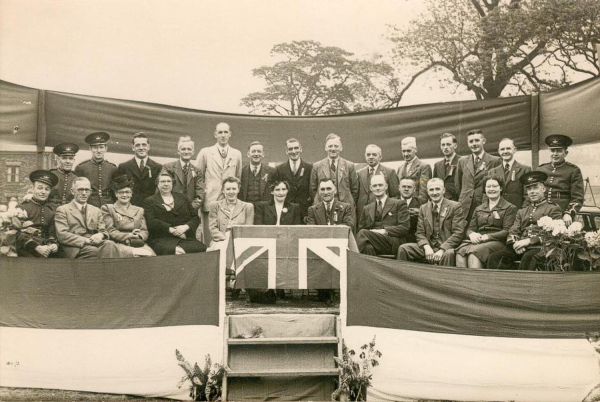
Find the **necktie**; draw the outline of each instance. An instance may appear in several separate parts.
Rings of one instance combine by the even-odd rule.
[[[224,149],[219,149],[220,154],[222,158],[225,158],[227,155],[227,151]]]
[[[145,164],[143,158],[140,162],[139,168],[141,173],[142,172],[143,172],[145,168]]]
[[[294,175],[296,175],[298,169],[298,165],[296,161],[293,161],[292,164],[292,170]]]
[[[253,166],[252,169],[253,175],[256,176],[258,171],[257,167]]]
[[[84,219],[84,223],[87,230],[87,205],[83,205],[81,209],[81,212]]]
[[[189,169],[189,164],[187,163],[185,164],[184,164],[183,168],[184,178],[186,181],[187,182],[188,173]]]
[[[334,161],[332,161],[331,164],[331,170],[332,172],[336,172],[336,166]]]
[[[510,173],[510,166],[507,162],[504,167],[504,171],[505,179],[507,178],[509,173]]]
[[[433,209],[433,216],[434,220],[438,220],[437,219],[439,215],[438,205],[436,204],[434,204]]]
[[[377,200],[377,211],[380,216],[382,213],[382,209],[383,209],[382,205],[382,201],[381,200]]]
[[[477,156],[476,158],[475,156],[475,164],[478,165],[479,165],[479,164],[481,160],[481,158]]]

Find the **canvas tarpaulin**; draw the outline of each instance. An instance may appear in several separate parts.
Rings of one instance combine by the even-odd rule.
[[[19,145],[36,145],[36,138],[38,127],[38,100],[39,90],[17,85],[0,80],[0,145],[18,144]]]

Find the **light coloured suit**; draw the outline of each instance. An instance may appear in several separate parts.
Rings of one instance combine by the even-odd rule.
[[[357,222],[360,217],[365,206],[375,201],[375,197],[370,190],[369,166],[367,166],[357,171],[357,173],[359,180],[359,188],[356,211]],[[400,198],[399,187],[399,182],[395,170],[379,164],[373,175],[383,175],[388,186],[387,195],[392,198]]]
[[[149,233],[144,215],[144,208],[131,204],[125,207],[116,203],[114,204],[106,204],[101,207],[104,222],[111,240],[118,244],[123,253],[133,257],[133,248],[128,243],[132,231],[139,228],[139,238],[145,242],[149,239]],[[145,243],[143,249],[147,250],[150,254],[155,255],[154,251]]]
[[[466,222],[470,221],[474,209],[482,203],[484,194],[483,183],[490,170],[501,164],[501,158],[485,153],[482,155],[480,167],[475,172],[474,158],[473,154],[461,157],[458,162],[455,178],[455,183],[456,191],[459,196],[458,201],[461,203]]]
[[[406,178],[412,179],[415,184],[415,195],[421,204],[425,204],[428,200],[427,187],[427,181],[432,178],[432,170],[430,164],[420,161],[419,157],[415,157],[411,164],[409,169],[407,169],[407,161],[398,169],[397,177],[398,175],[398,182]]]
[[[337,190],[336,199],[349,204],[355,209],[358,196],[358,176],[355,169],[354,163],[338,157],[336,170],[337,180]],[[321,179],[326,178],[332,178],[336,183],[336,177],[332,175],[329,157],[315,163],[311,172],[310,189],[313,199],[313,206],[322,202],[318,193],[318,184]]]
[[[109,240],[109,234],[106,229],[102,214],[100,209],[88,203],[87,206],[86,219],[74,200],[69,203],[58,207],[55,214],[56,237],[61,246],[61,255],[68,258],[117,258],[126,257],[120,253],[116,244]],[[105,241],[98,247],[86,243],[86,240],[96,233],[103,233]]]
[[[187,182],[186,180],[180,160],[175,160],[177,161],[170,162],[163,165],[162,170],[167,171],[174,174],[175,178],[172,191],[181,193],[187,196],[189,201],[195,209],[199,208],[203,199],[205,194],[204,181],[204,175],[196,171],[196,169],[190,161],[187,177]],[[193,201],[198,198],[200,201],[199,206]]]

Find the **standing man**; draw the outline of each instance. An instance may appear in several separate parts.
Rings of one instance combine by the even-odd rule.
[[[458,144],[457,139],[452,133],[443,133],[440,138],[440,148],[445,158],[435,163],[433,171],[433,177],[442,179],[444,182],[445,192],[444,197],[449,200],[458,201],[458,194],[456,190],[455,179],[456,172],[458,161],[460,157],[456,152]]]
[[[301,159],[302,149],[301,143],[296,138],[291,138],[286,141],[286,153],[288,157],[287,161],[276,167],[275,171],[271,178],[272,181],[279,180],[286,180],[290,186],[287,198],[291,203],[295,203],[299,205],[303,222],[306,222],[309,205],[312,205],[312,199],[310,191],[310,181],[313,165]]]
[[[105,159],[105,154],[108,149],[109,134],[105,132],[96,132],[86,136],[85,141],[89,146],[92,154],[92,158],[81,163],[75,168],[75,175],[79,177],[87,177],[91,184],[92,192],[87,201],[90,204],[98,208],[105,204],[112,204],[114,200],[110,186],[112,178],[115,174],[117,170],[117,166]]]
[[[166,163],[162,170],[168,171],[174,179],[173,182],[173,192],[178,192],[186,195],[193,208],[197,211],[200,207],[204,198],[204,179],[203,175],[196,171],[195,167],[191,162],[195,148],[195,144],[189,136],[181,136],[178,141],[177,152],[180,158],[175,161]]]
[[[58,164],[58,168],[50,170],[53,174],[57,176],[58,180],[57,184],[51,190],[49,198],[49,202],[56,210],[56,207],[69,203],[73,197],[71,190],[73,181],[77,177],[73,171],[73,168],[75,156],[79,149],[77,145],[73,143],[62,143],[54,146],[53,153],[57,156]]]
[[[322,202],[309,207],[308,210],[307,225],[345,225],[354,228],[354,214],[352,208],[349,204],[338,201],[335,197],[337,190],[331,178],[323,178],[319,184],[319,196]]]
[[[416,138],[412,137],[406,137],[401,141],[402,152],[405,162],[398,170],[398,182],[404,178],[408,178],[412,179],[416,186],[415,191],[420,203],[424,204],[428,201],[427,194],[427,182],[432,176],[432,170],[430,165],[420,161],[417,156],[417,151]]]
[[[358,196],[358,178],[355,168],[354,163],[341,158],[340,155],[343,150],[341,139],[338,135],[331,133],[326,138],[325,151],[328,153],[326,158],[315,163],[311,174],[310,189],[312,195],[314,199],[313,204],[321,202],[318,192],[318,184],[322,178],[331,178],[337,188],[336,199],[342,202],[350,204],[355,213],[356,204]]]
[[[375,196],[371,193],[370,186],[371,177],[375,175],[383,175],[387,185],[388,196],[392,198],[399,198],[398,178],[394,170],[380,164],[382,157],[382,151],[380,147],[373,144],[366,146],[365,155],[367,166],[357,171],[359,187],[356,214],[357,218],[361,216],[363,208],[375,200]]]
[[[143,132],[139,132],[133,135],[132,142],[132,149],[134,153],[134,158],[126,162],[119,164],[117,171],[117,175],[127,175],[133,182],[133,194],[131,200],[131,204],[142,207],[144,199],[151,196],[156,192],[156,180],[163,166],[149,158],[149,154],[150,146],[148,136]]]
[[[551,135],[546,138],[545,141],[549,148],[551,156],[551,162],[539,166],[538,170],[547,174],[548,178],[545,183],[548,190],[547,200],[558,205],[561,209],[563,214],[562,218],[567,226],[571,224],[574,217],[583,205],[584,197],[584,184],[582,174],[579,168],[575,165],[566,161],[566,157],[568,154],[568,148],[573,142],[570,137],[563,135]]]
[[[472,154],[467,156],[461,157],[458,162],[455,180],[455,185],[466,221],[469,222],[472,216],[474,209],[482,203],[484,191],[483,184],[488,173],[491,169],[501,164],[501,159],[485,152],[484,147],[486,140],[481,129],[476,129],[467,132],[467,141]]]
[[[239,199],[246,202],[250,202],[254,204],[260,201],[268,201],[272,199],[269,189],[269,182],[272,178],[275,169],[262,162],[265,156],[263,144],[258,141],[254,141],[249,146],[247,152],[247,156],[250,160],[249,164],[242,168],[241,177],[241,189],[239,195]]]
[[[208,225],[208,218],[209,208],[211,204],[219,199],[222,193],[222,184],[223,180],[229,177],[235,177],[241,180],[242,160],[242,156],[240,151],[231,147],[229,143],[232,133],[229,124],[222,122],[216,125],[214,136],[217,141],[215,145],[201,149],[195,162],[198,173],[204,177],[205,183],[205,197],[202,203],[201,210],[204,236],[202,241],[206,244],[210,244],[211,237]]]
[[[409,231],[410,221],[408,209],[405,201],[391,198],[387,194],[387,184],[383,175],[376,175],[371,178],[371,191],[375,197],[375,202],[369,204],[363,209],[358,226],[358,231],[356,239],[359,250],[362,254],[375,255],[396,254],[400,245],[404,240]]]
[[[406,178],[401,180],[399,187],[400,189],[401,199],[405,201],[408,207],[410,218],[410,227],[409,232],[406,237],[406,241],[409,243],[416,243],[416,231],[418,220],[419,210],[421,205],[419,201],[415,196],[415,186],[414,182],[410,179]]]
[[[441,178],[433,178],[427,184],[428,193],[430,201],[420,207],[416,235],[417,243],[407,243],[402,245],[398,252],[398,260],[413,261],[422,261],[447,266],[455,266],[455,248],[459,246],[463,236],[465,221],[463,216],[461,204],[444,198],[445,189]]]
[[[504,138],[500,141],[498,151],[501,158],[502,158],[501,165],[491,169],[488,174],[489,177],[501,178],[505,183],[502,195],[504,199],[514,205],[519,209],[522,207],[526,197],[523,186],[519,179],[526,173],[531,172],[531,167],[521,164],[514,159],[517,149],[512,139]]]

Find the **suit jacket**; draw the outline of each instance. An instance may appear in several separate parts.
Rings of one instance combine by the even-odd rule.
[[[290,203],[294,203],[299,205],[303,220],[306,218],[309,206],[312,205],[312,198],[310,190],[310,182],[313,165],[302,160],[295,175],[291,169],[289,159],[287,161],[277,166],[271,177],[271,181],[278,180],[285,180],[289,183],[290,187],[286,198]]]
[[[418,158],[416,156],[412,163],[409,171],[407,171],[407,161],[398,169],[397,177],[398,175],[398,182],[405,178],[411,178],[415,183],[415,194],[422,205],[428,201],[427,186],[427,182],[432,176],[432,171],[431,166],[427,163],[423,162]]]
[[[445,163],[445,158],[439,161],[434,164],[433,174],[433,178],[441,178],[444,182],[445,188],[445,192],[444,197],[450,200],[457,201],[458,199],[458,194],[456,190],[455,178],[457,167],[458,161],[461,157],[456,153],[452,159],[451,159],[449,168],[447,170]]]
[[[338,158],[338,166],[336,167],[337,179],[337,192],[336,199],[349,204],[355,209],[358,196],[358,177],[355,168],[354,163],[346,160],[342,158]],[[311,172],[310,189],[313,199],[313,204],[315,205],[322,201],[318,194],[318,183],[323,178],[332,178],[329,157],[315,163]]]
[[[439,213],[440,227],[440,235],[441,249],[446,250],[456,248],[460,244],[463,237],[465,222],[461,204],[444,198],[441,204],[441,208]],[[420,207],[416,235],[417,242],[420,247],[427,245],[432,245],[431,240],[434,233],[434,228],[432,208],[432,202],[430,201]]]
[[[141,207],[145,199],[156,192],[156,180],[163,166],[148,157],[145,168],[141,173],[135,158],[133,158],[126,162],[119,164],[116,175],[126,174],[134,183],[133,190],[133,194],[130,202],[135,206]]]
[[[503,164],[491,169],[488,173],[488,177],[495,177],[500,178],[506,183],[502,192],[502,197],[519,209],[521,208],[526,199],[526,195],[524,189],[524,187],[519,180],[522,175],[532,170],[530,166],[522,165],[515,160],[508,175],[508,180],[505,179],[504,168]]]
[[[459,158],[455,179],[456,192],[460,195],[458,200],[461,204],[465,218],[470,219],[469,212],[482,203],[484,194],[483,183],[490,170],[501,164],[501,158],[484,153],[482,159],[482,164],[477,172],[475,172],[473,154]]]
[[[350,205],[336,200],[333,201],[332,210],[329,219],[328,218],[324,202],[309,207],[308,210],[307,225],[345,225],[354,228],[355,223],[354,218],[354,213]]]
[[[54,219],[55,223],[57,240],[61,244],[64,255],[69,258],[76,258],[80,251],[85,245],[86,239],[97,233],[102,233],[107,240],[110,236],[106,229],[102,214],[100,209],[88,203],[86,209],[86,220],[74,200],[69,203],[61,206],[57,208]]]
[[[258,174],[260,177],[260,187],[259,191],[260,193],[261,201],[268,201],[273,198],[269,189],[269,183],[275,170],[275,169],[261,162],[261,167]],[[239,195],[239,199],[243,201],[247,201],[248,193],[248,183],[252,175],[253,175],[250,168],[249,164],[242,168],[241,177],[241,187]]]
[[[195,199],[199,199],[201,203],[205,195],[205,182],[203,174],[197,171],[191,162],[190,163],[186,182],[179,158],[178,160],[164,164],[162,170],[165,170],[174,173],[175,177],[172,191],[184,194],[187,196],[189,202],[193,202]]]
[[[205,187],[205,195],[202,204],[202,211],[209,211],[210,204],[221,198],[222,184],[223,180],[229,177],[234,177],[241,178],[242,162],[242,156],[240,151],[229,146],[229,151],[224,163],[220,155],[217,144],[201,149],[196,159],[195,164],[198,173],[204,177]]]
[[[396,241],[396,248],[400,243],[400,239],[404,239],[408,233],[410,225],[410,220],[408,208],[406,202],[403,200],[387,197],[387,198],[382,210],[382,227],[387,230],[390,240]],[[358,227],[358,232],[362,229],[370,229],[374,228],[375,221],[376,203],[374,202],[365,206],[361,215]]]
[[[356,211],[356,216],[360,217],[361,214],[364,207],[370,203],[375,201],[375,196],[371,194],[368,176],[369,165],[357,171],[359,187]],[[384,166],[380,164],[377,168],[373,175],[383,175],[388,186],[387,195],[392,198],[400,198],[398,177],[397,176],[395,170]]]
[[[212,237],[214,238],[217,233],[225,233],[228,228],[232,225],[252,225],[254,222],[254,206],[252,203],[248,203],[238,200],[231,214],[228,208],[226,200],[222,199],[212,204],[209,213],[209,226]]]
[[[275,205],[273,201],[264,201],[256,203],[255,208],[254,225],[276,225],[277,221],[277,213]],[[280,225],[300,225],[303,223],[301,217],[300,210],[297,204],[290,203],[285,200],[280,220]]]
[[[146,222],[149,230],[151,244],[154,239],[154,243],[161,238],[170,238],[175,237],[169,231],[170,226],[171,227],[187,224],[189,228],[186,234],[187,239],[195,239],[195,234],[196,230],[199,225],[199,218],[197,213],[184,194],[173,192],[174,206],[172,210],[168,212],[163,203],[162,197],[159,192],[144,200],[144,208]],[[153,250],[156,246],[152,244]],[[164,254],[158,252],[156,254]]]
[[[413,196],[409,204],[408,204],[410,219],[410,227],[409,232],[406,237],[406,242],[416,243],[416,230],[418,222],[418,211],[421,205],[417,197]],[[417,209],[416,213],[410,213],[410,209]]]
[[[101,209],[105,225],[111,239],[118,243],[125,243],[133,229],[139,229],[139,233],[140,237],[144,242],[148,240],[149,234],[144,214],[144,208],[131,204],[125,208],[116,203],[103,205]]]

